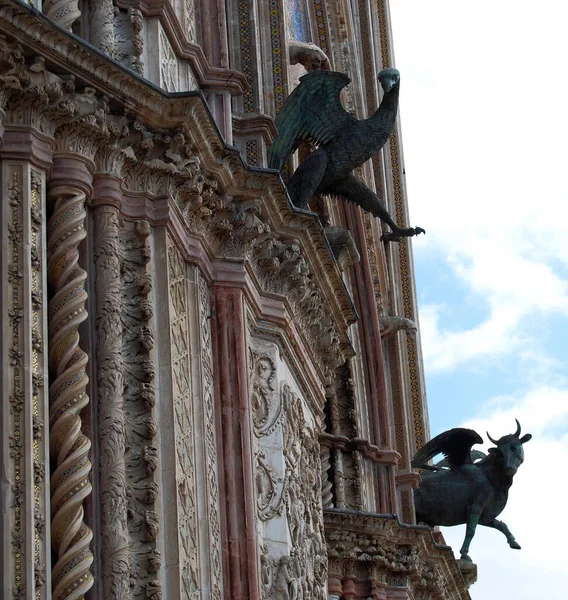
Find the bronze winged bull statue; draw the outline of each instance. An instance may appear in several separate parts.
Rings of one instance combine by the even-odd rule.
[[[523,444],[531,439],[531,433],[520,436],[521,428],[517,420],[517,431],[494,441],[488,433],[489,440],[497,446],[490,448],[487,455],[478,451],[472,451],[472,445],[484,442],[482,438],[472,429],[457,428],[447,431],[433,438],[412,459],[412,467],[427,469],[422,475],[422,481],[414,495],[417,521],[432,526],[450,526],[466,524],[466,534],[460,553],[463,560],[471,561],[468,552],[478,524],[497,529],[505,535],[511,548],[521,549],[505,523],[496,519],[506,506],[509,489],[518,468],[524,460]],[[446,459],[432,467],[426,463],[439,453],[446,455]]]

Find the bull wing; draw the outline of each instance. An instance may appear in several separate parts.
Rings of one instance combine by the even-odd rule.
[[[321,146],[332,139],[348,123],[358,122],[357,118],[347,112],[342,105],[340,99],[340,93],[343,88],[350,83],[349,77],[342,73],[330,71],[314,71],[300,78],[300,84],[288,97],[276,119],[276,123],[278,134],[270,150],[269,166],[280,171],[289,155],[295,150],[301,141],[312,141]]]
[[[474,444],[484,443],[482,439],[474,430],[463,428],[454,428],[438,435],[433,438],[418,451],[412,460],[412,466],[415,468],[431,468],[427,464],[432,458],[439,454],[443,454],[450,468],[456,468],[467,463],[472,463],[472,453],[471,449]]]

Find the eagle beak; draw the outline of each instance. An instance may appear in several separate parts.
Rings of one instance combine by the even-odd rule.
[[[398,78],[393,77],[389,76],[382,79],[381,80],[381,84],[385,93],[388,93],[395,85],[398,81]]]

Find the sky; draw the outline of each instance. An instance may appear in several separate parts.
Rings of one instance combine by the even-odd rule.
[[[473,600],[513,599],[518,600],[566,600],[568,585],[566,502],[568,495],[568,149],[568,34],[568,3],[564,0],[478,0],[470,3],[451,0],[390,0],[396,65],[401,73],[401,118],[411,221],[428,232],[413,241],[431,432],[433,436],[451,427],[470,426],[486,439],[486,430],[496,439],[515,430],[515,417],[533,438],[525,444],[525,461],[515,477],[507,506],[501,516],[523,549],[510,550],[503,534],[480,526],[469,550],[478,567],[478,581],[470,590]],[[465,526],[443,529],[447,542],[458,552],[465,534]]]

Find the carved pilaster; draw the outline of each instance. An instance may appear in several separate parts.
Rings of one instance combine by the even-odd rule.
[[[161,527],[160,516],[156,504],[159,493],[159,487],[154,475],[159,465],[158,425],[154,415],[156,400],[155,378],[153,280],[151,241],[151,227],[147,220],[125,222],[120,233],[122,258],[121,275],[123,351],[125,368],[124,372],[125,440],[125,459],[128,500],[128,529],[130,538],[131,584],[133,598],[145,593],[148,598],[162,600],[162,584],[159,578],[162,555],[156,544]]]
[[[0,271],[2,292],[0,296],[0,324],[8,334],[0,346],[0,358],[4,367],[2,393],[5,404],[0,410],[8,411],[2,418],[6,448],[0,450],[2,458],[2,473],[0,489],[5,489],[1,502],[7,506],[0,511],[7,519],[5,537],[14,534],[13,556],[17,564],[28,565],[24,577],[24,568],[20,569],[21,578],[13,590],[43,598],[48,594],[50,558],[49,526],[44,517],[49,505],[49,479],[47,468],[49,461],[48,437],[44,430],[48,409],[47,386],[48,375],[47,358],[47,285],[45,273],[45,186],[43,173],[32,166],[31,161],[41,162],[34,153],[33,134],[10,131],[6,133],[2,156],[2,207],[0,211],[0,233],[2,240]],[[24,139],[33,143],[19,145],[19,152],[10,152]],[[12,460],[12,464],[5,462],[8,455]]]
[[[50,442],[52,458],[57,467],[51,477],[52,497],[52,543],[58,559],[52,571],[53,585],[53,599],[72,600],[83,598],[94,582],[90,569],[93,557],[89,548],[93,533],[84,522],[83,500],[91,493],[89,452],[92,442],[83,434],[80,413],[88,405],[87,385],[89,380],[86,371],[88,357],[80,347],[79,325],[88,317],[85,307],[87,296],[84,285],[87,275],[79,264],[79,246],[86,236],[85,225],[86,213],[85,208],[86,192],[90,178],[85,163],[77,158],[57,157],[54,166],[54,177],[47,193],[53,212],[48,224],[48,277],[52,292],[49,308],[49,363],[52,376],[50,391]]]
[[[97,192],[101,193],[100,178],[95,186],[94,202],[95,248],[94,258],[95,266],[97,353],[97,373],[99,413],[100,477],[100,498],[102,545],[102,568],[104,597],[110,599],[130,599],[130,559],[127,517],[128,504],[125,459],[126,444],[124,402],[124,361],[122,349],[122,305],[120,272],[121,266],[119,239],[120,218],[117,207],[107,204],[99,204],[103,199]]]

